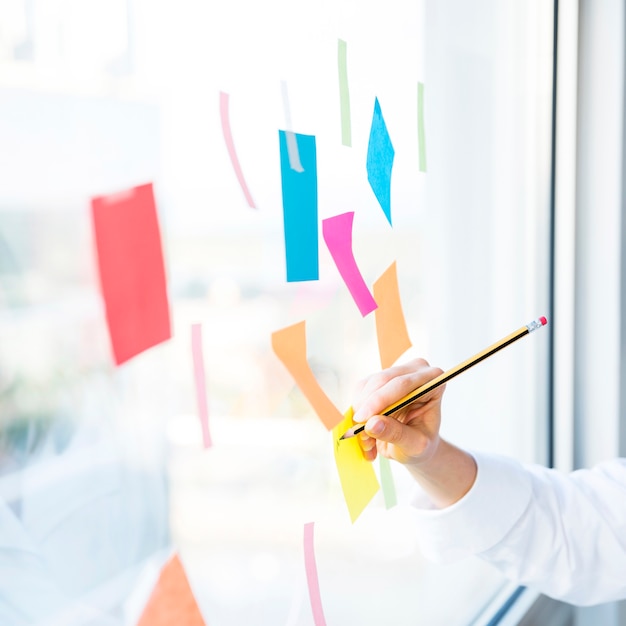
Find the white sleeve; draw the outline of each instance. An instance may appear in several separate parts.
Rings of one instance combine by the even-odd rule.
[[[588,605],[626,598],[626,459],[617,459],[600,464],[593,469],[579,470],[568,474],[536,465],[523,465],[513,460],[493,455],[474,454],[478,468],[477,478],[471,490],[454,505],[440,510],[433,509],[423,493],[417,494],[413,503],[417,510],[418,538],[423,554],[432,560],[443,563],[474,555],[491,563],[510,579],[520,584],[530,586],[550,596],[578,605]]]

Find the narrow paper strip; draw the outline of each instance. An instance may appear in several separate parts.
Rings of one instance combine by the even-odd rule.
[[[201,424],[203,441],[204,448],[209,448],[212,444],[209,428],[208,419],[208,406],[206,388],[205,370],[202,343],[202,327],[200,323],[192,324],[191,331],[191,336],[193,363],[195,384],[199,419]]]
[[[315,626],[326,626],[325,618],[322,605],[314,548],[314,522],[309,522],[304,525],[304,550],[305,568],[307,579],[312,612]]]
[[[224,138],[232,165],[241,188],[243,192],[249,207],[256,208],[241,168],[234,144],[231,129],[229,117],[229,94],[220,91],[220,111],[222,130]]]
[[[342,143],[345,146],[351,147],[351,124],[350,99],[347,72],[347,45],[344,40],[338,39],[338,64],[339,86],[341,121]]]
[[[297,139],[293,130],[288,90],[286,81],[281,81],[281,88],[286,129],[285,129],[288,153],[290,165],[293,170],[297,172],[302,172],[304,171],[300,161]]]
[[[379,454],[379,464],[381,488],[382,490],[386,509],[389,509],[397,505],[397,498],[395,484],[389,459]]]
[[[425,134],[424,111],[424,83],[418,82],[417,102],[418,124],[418,136],[419,158],[419,170],[422,172],[426,172],[426,141]]]
[[[365,316],[377,307],[377,303],[368,288],[355,261],[352,248],[352,229],[354,212],[348,212],[326,219],[322,221],[323,236],[330,253],[342,278],[349,290],[362,315]]]
[[[317,172],[315,136],[295,134],[301,163],[304,171],[298,172],[291,168],[286,132],[280,129],[279,136],[284,229],[286,264],[286,277],[288,282],[315,280],[319,279],[318,222]]]

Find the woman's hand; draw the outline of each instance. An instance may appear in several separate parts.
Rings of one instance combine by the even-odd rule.
[[[417,464],[429,458],[438,447],[441,416],[441,402],[444,389],[443,385],[389,416],[380,415],[386,408],[442,373],[442,369],[431,367],[424,359],[416,359],[401,365],[392,367],[370,376],[362,381],[358,387],[356,400],[353,404],[355,422],[365,422],[365,429],[359,436],[365,459],[374,460],[378,453],[404,464]]]
[[[440,438],[439,433],[441,421],[441,402],[444,389],[444,384],[389,416],[380,415],[386,408],[442,373],[442,369],[431,367],[424,359],[416,359],[405,364],[386,369],[363,380],[359,387],[356,400],[353,404],[355,422],[365,423],[365,430],[358,436],[365,458],[371,461],[380,453],[405,465],[415,480],[429,496],[435,506],[442,508],[455,503],[470,490],[476,478],[477,470],[475,460],[470,454]]]

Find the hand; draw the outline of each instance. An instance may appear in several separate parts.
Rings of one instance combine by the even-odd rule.
[[[365,458],[371,461],[375,459],[378,453],[407,465],[418,465],[430,459],[435,452],[439,443],[439,432],[441,420],[441,402],[445,384],[389,416],[380,415],[386,408],[401,398],[442,373],[442,369],[431,367],[424,359],[415,359],[404,364],[386,369],[363,380],[358,387],[357,398],[353,405],[355,422],[365,422],[365,430],[358,436]]]

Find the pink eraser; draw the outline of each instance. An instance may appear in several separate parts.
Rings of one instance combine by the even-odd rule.
[[[546,317],[543,316],[539,318],[539,322],[540,321],[542,325],[547,325],[547,321]]]

